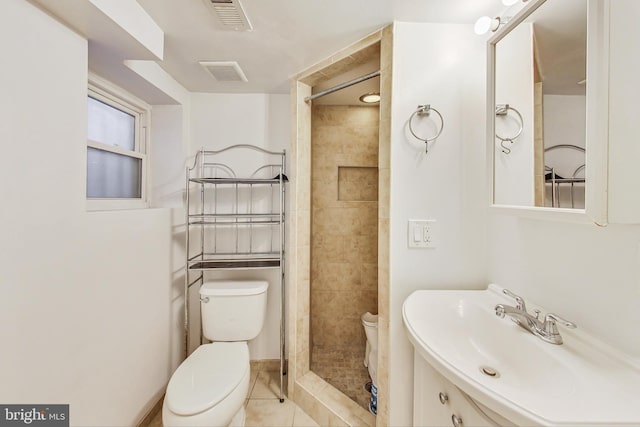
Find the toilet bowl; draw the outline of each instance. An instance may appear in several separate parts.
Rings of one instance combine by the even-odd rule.
[[[378,316],[368,312],[362,315],[361,318],[367,340],[366,344],[364,362],[364,366],[368,368],[369,374],[374,384],[376,384],[377,364],[378,334],[377,335],[378,321]]]
[[[164,427],[177,426],[190,426],[243,427],[245,418],[244,403],[249,391],[250,359],[247,341],[256,337],[262,329],[266,313],[266,296],[268,285],[266,281],[211,281],[203,284],[200,289],[202,326],[204,337],[214,342],[199,346],[179,367],[172,376],[167,387],[162,412],[163,423]]]
[[[248,347],[246,342],[217,342],[200,346],[181,364],[172,377],[167,388],[162,414],[164,426],[213,426],[220,427],[244,425],[244,409],[243,404],[248,394],[250,373]]]

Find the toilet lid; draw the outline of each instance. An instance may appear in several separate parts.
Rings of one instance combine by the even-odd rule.
[[[172,412],[179,415],[192,415],[207,410],[226,398],[240,383],[249,368],[249,355],[247,342],[218,342],[200,346],[180,365],[171,378],[167,387],[166,396],[167,405]]]

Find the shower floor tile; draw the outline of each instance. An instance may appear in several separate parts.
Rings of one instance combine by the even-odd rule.
[[[367,368],[363,365],[364,353],[364,346],[342,346],[338,347],[314,345],[312,349],[311,360],[311,370],[362,407],[368,410],[370,394],[364,387],[367,382],[371,381]]]

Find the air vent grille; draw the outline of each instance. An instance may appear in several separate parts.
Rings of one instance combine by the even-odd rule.
[[[238,31],[251,31],[252,27],[239,0],[204,0],[207,5],[209,6],[221,25],[222,29]]]
[[[200,65],[204,67],[218,82],[247,82],[248,80],[237,62],[233,61],[199,61]]]

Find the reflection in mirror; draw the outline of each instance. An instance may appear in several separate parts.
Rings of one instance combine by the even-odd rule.
[[[586,70],[587,0],[547,0],[526,19],[513,29],[495,44],[495,99],[494,204],[503,205],[584,209],[585,187]]]

